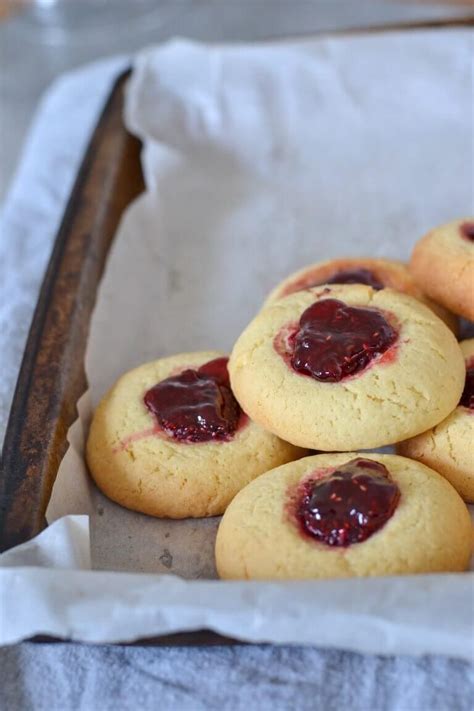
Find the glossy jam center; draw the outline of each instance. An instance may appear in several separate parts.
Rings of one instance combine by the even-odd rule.
[[[461,225],[459,229],[462,237],[470,241],[474,241],[474,222],[466,222],[462,224]]]
[[[180,441],[192,442],[225,441],[232,437],[238,426],[241,410],[231,390],[227,368],[227,358],[218,358],[203,365],[197,369],[187,369],[176,375],[163,380],[146,392],[144,399],[145,405],[156,418],[161,428],[170,436]]]
[[[469,366],[471,367],[467,367],[466,373],[465,386],[461,397],[460,404],[461,405],[467,408],[474,410],[474,365]]]
[[[346,547],[351,544],[364,541],[376,532],[390,519],[397,507],[400,497],[399,488],[391,479],[388,471],[384,465],[364,458],[357,458],[340,467],[327,477],[317,480],[309,480],[303,483],[299,495],[296,512],[297,521],[301,527],[302,533],[330,546]]]
[[[313,304],[301,316],[298,331],[289,339],[292,350],[291,365],[296,371],[324,382],[338,382],[349,375],[353,375],[361,371],[377,356],[387,351],[397,338],[397,333],[380,311],[361,307],[351,307],[338,300],[332,299],[324,299]]]

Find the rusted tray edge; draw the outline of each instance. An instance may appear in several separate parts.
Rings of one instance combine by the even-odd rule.
[[[67,448],[66,433],[77,415],[76,402],[87,387],[83,362],[90,318],[107,253],[123,210],[144,188],[139,159],[140,142],[128,133],[122,123],[123,92],[129,70],[119,77],[114,85],[91,138],[69,199],[54,245],[31,324],[13,400],[5,437],[0,468],[0,549],[4,550],[30,539],[46,526],[44,515],[59,464]]]
[[[207,629],[197,631],[181,632],[159,636],[144,637],[132,642],[120,642],[106,643],[115,646],[160,646],[164,647],[169,646],[184,646],[188,647],[195,646],[215,646],[246,645],[250,643],[222,635]],[[43,635],[38,635],[26,641],[30,643],[39,644],[53,644],[57,643],[70,644],[81,644],[91,646],[97,646],[105,643],[80,642],[73,640]],[[270,644],[264,642],[261,644]]]
[[[322,36],[333,37],[338,37],[342,35],[351,36],[355,36],[365,34],[372,34],[389,33],[403,31],[409,31],[437,29],[460,29],[474,26],[474,11],[468,11],[466,8],[466,14],[459,15],[449,18],[437,18],[413,20],[403,20],[391,22],[385,24],[382,22],[364,26],[356,26],[348,28],[341,28],[327,29],[317,32],[313,31],[303,32],[283,38],[277,36],[271,36],[268,40],[264,39],[257,39],[258,43],[278,41],[280,39],[284,39],[289,41],[298,40],[309,40],[313,37],[318,38]]]

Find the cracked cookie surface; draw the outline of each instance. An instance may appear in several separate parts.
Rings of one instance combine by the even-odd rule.
[[[329,451],[379,447],[397,442],[420,433],[441,422],[457,406],[464,384],[464,362],[459,346],[450,330],[430,309],[412,297],[389,289],[377,291],[363,285],[330,285],[310,289],[292,294],[265,307],[242,333],[234,347],[229,362],[229,370],[233,391],[241,405],[253,420],[293,444],[318,450]],[[321,382],[293,370],[274,343],[285,342],[284,333],[296,328],[303,313],[313,304],[324,299],[336,299],[352,307],[375,310],[393,323],[398,332],[398,339],[386,352],[377,356],[360,372],[336,382]]]
[[[219,526],[216,543],[216,564],[220,577],[226,579],[294,580],[462,571],[468,567],[472,544],[471,520],[466,506],[453,487],[441,476],[421,463],[395,455],[355,453],[313,455],[279,467],[261,476],[242,490],[229,506]],[[379,463],[388,471],[391,480],[399,489],[400,497],[394,512],[382,527],[365,540],[342,547],[332,546],[302,535],[292,516],[291,499],[302,483],[312,478],[323,478],[336,469],[359,457]]]
[[[90,471],[97,485],[108,497],[127,508],[160,517],[178,518],[211,516],[221,514],[236,493],[251,480],[269,469],[302,456],[305,452],[264,430],[243,414],[234,432],[214,441],[196,441],[196,429],[186,421],[186,440],[177,439],[169,427],[167,432],[145,402],[145,396],[156,386],[171,377],[171,384],[179,388],[182,384],[178,375],[190,370],[206,372],[206,364],[223,357],[221,353],[211,351],[176,355],[148,363],[124,374],[104,397],[94,415],[87,443],[87,459]]]

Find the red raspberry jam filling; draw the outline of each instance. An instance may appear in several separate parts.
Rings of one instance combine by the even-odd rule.
[[[460,405],[470,409],[474,411],[474,363],[467,366],[466,372],[466,376],[464,389],[460,401]]]
[[[459,229],[462,237],[470,241],[474,241],[474,222],[466,222],[462,224],[461,225]]]
[[[363,542],[379,530],[391,517],[395,511],[400,499],[400,491],[385,466],[378,462],[362,458],[356,458],[339,467],[330,475],[318,480],[309,479],[301,484],[296,503],[296,519],[301,529],[302,533],[330,546],[346,547],[351,544]]]
[[[170,436],[180,441],[189,442],[224,441],[229,440],[237,430],[241,413],[241,409],[231,390],[227,368],[228,358],[218,358],[207,363],[196,369],[187,369],[176,375],[163,380],[146,392],[144,399],[145,405],[156,418],[161,428]]]
[[[359,307],[351,307],[336,299],[324,299],[313,304],[301,316],[298,330],[290,337],[289,342],[292,353],[290,363],[294,370],[324,382],[337,382],[364,369],[375,357],[386,352],[397,340],[398,334],[379,310]]]

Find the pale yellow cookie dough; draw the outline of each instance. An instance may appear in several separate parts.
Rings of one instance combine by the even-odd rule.
[[[464,385],[464,360],[458,344],[450,330],[430,309],[412,297],[389,289],[377,291],[362,285],[331,285],[331,287],[317,287],[289,295],[262,310],[239,337],[230,357],[229,370],[233,391],[246,412],[263,427],[298,446],[327,451],[371,448],[392,444],[425,431],[443,420],[458,403]],[[369,366],[356,375],[335,383],[321,382],[293,371],[274,347],[274,339],[288,324],[296,324],[304,311],[317,300],[327,298],[339,299],[348,305],[375,308],[392,315],[398,323],[399,337],[391,352],[373,360]]]
[[[344,453],[312,456],[277,468],[256,479],[238,494],[228,508],[219,526],[215,549],[218,574],[225,579],[288,580],[334,578],[464,571],[468,566],[472,543],[472,530],[469,512],[454,488],[441,476],[424,465],[396,455]],[[344,547],[330,546],[303,535],[288,511],[289,497],[300,482],[319,470],[342,465],[359,456],[378,461],[384,465],[400,489],[401,497],[394,514],[382,527],[365,541]]]
[[[157,421],[144,405],[143,396],[147,390],[171,375],[186,368],[195,368],[224,354],[212,351],[176,355],[145,364],[123,375],[102,400],[94,415],[87,443],[87,460],[92,475],[97,485],[109,498],[127,508],[160,517],[177,518],[211,516],[221,514],[238,491],[253,479],[269,469],[302,456],[305,452],[271,434],[249,420],[230,441],[191,443],[178,441],[164,434],[152,433]]]
[[[460,231],[463,224],[470,223],[474,225],[474,217],[462,219],[437,227],[424,236],[415,246],[410,263],[410,270],[415,280],[423,291],[433,299],[452,311],[470,320],[474,320],[474,242],[462,237]]]
[[[458,332],[458,318],[442,306],[434,302],[426,296],[416,284],[408,269],[407,265],[400,261],[377,258],[363,257],[342,257],[314,263],[303,268],[291,274],[278,284],[269,294],[264,304],[266,306],[281,298],[297,291],[309,288],[314,284],[323,284],[324,280],[330,278],[340,271],[363,269],[369,270],[384,287],[393,289],[411,295],[429,306],[449,327],[454,333]]]
[[[399,444],[397,450],[401,454],[419,461],[433,468],[449,480],[466,502],[474,503],[474,411],[462,406],[457,406],[449,416],[434,428],[415,437]],[[459,343],[467,364],[474,359],[474,338]]]

